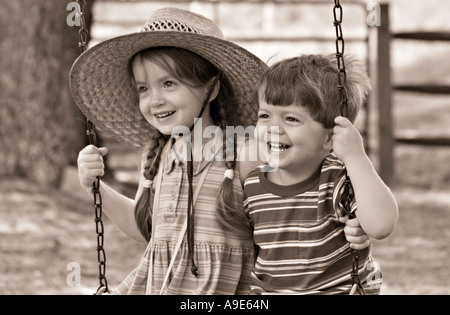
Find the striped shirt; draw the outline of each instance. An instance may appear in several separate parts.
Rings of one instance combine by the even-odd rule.
[[[318,171],[303,182],[289,186],[281,186],[269,181],[266,173],[256,169],[249,174],[244,184],[244,206],[254,225],[254,241],[258,248],[258,254],[253,276],[253,293],[292,294],[342,294],[350,292],[352,282],[351,277],[353,255],[344,234],[345,225],[339,222],[338,218],[346,214],[339,200],[345,177],[345,169],[343,164],[334,154],[329,154]],[[378,294],[381,283],[381,271],[371,256],[371,246],[359,252],[359,274],[366,293]],[[352,202],[352,212],[357,209],[356,203]]]

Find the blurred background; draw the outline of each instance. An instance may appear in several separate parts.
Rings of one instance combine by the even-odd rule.
[[[85,119],[72,100],[68,84],[70,67],[80,53],[78,27],[72,4],[77,1],[47,0],[0,0],[0,180],[0,294],[93,294],[98,286],[98,270],[93,203],[81,188],[77,177],[76,162],[78,152],[88,144],[85,129]],[[385,240],[374,242],[374,256],[381,265],[384,279],[382,294],[450,294],[450,228],[450,165],[450,72],[450,0],[405,0],[383,1],[342,0],[345,54],[353,54],[365,61],[374,88],[357,124],[365,139],[366,148],[378,171],[394,192],[400,206],[400,218],[394,233]],[[89,47],[114,36],[138,31],[153,11],[161,7],[172,6],[193,10],[216,21],[227,39],[236,42],[270,64],[286,57],[309,53],[336,53],[332,0],[253,0],[149,1],[87,0],[85,10],[86,25],[89,31]],[[106,275],[110,286],[115,288],[137,265],[146,247],[124,236],[105,216],[105,248],[107,259]],[[138,177],[137,168],[139,157],[135,149],[116,142],[98,129],[99,144],[111,149],[106,161],[108,171],[103,180],[129,197],[134,197]]]

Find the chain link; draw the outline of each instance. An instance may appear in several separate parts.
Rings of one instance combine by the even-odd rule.
[[[106,256],[104,248],[104,227],[102,219],[103,214],[102,205],[102,199],[100,191],[100,177],[97,177],[93,184],[92,191],[94,199],[95,220],[97,239],[97,256],[99,265],[98,268],[98,272],[99,286],[95,294],[100,295],[106,292],[109,292],[106,276]],[[82,53],[87,50],[88,32],[85,20],[86,4],[86,0],[78,0],[77,3],[79,6],[79,12],[78,12],[81,23],[79,33],[79,45]],[[97,139],[95,129],[95,125],[87,118],[86,125],[86,132],[90,144],[96,146],[97,144]]]
[[[93,184],[92,193],[93,191],[94,199],[95,219],[97,238],[97,256],[99,265],[98,270],[99,287],[96,294],[100,292],[109,292],[108,285],[106,277],[106,256],[105,251],[103,247],[104,243],[104,227],[102,219],[103,212],[102,209],[102,200],[100,192],[100,179],[98,176],[96,180]]]
[[[342,114],[344,117],[347,111],[348,103],[346,92],[344,88],[346,80],[346,70],[344,58],[345,46],[345,42],[343,36],[342,26],[343,16],[343,9],[341,5],[339,0],[335,0],[335,5],[333,10],[334,20],[334,24],[336,31],[336,55],[338,67],[338,88],[341,95],[342,109]]]
[[[89,33],[86,26],[85,16],[84,15],[86,11],[86,0],[77,0],[77,3],[79,7],[79,11],[76,13],[80,15],[78,17],[81,22],[79,32],[79,48],[80,46],[82,52],[85,52],[87,49],[87,45]]]
[[[348,113],[348,100],[345,89],[346,77],[346,70],[344,58],[345,44],[342,28],[343,16],[343,9],[339,0],[335,0],[334,3],[335,3],[333,11],[334,20],[334,24],[336,31],[336,54],[338,69],[338,88],[341,98],[341,106],[342,110],[341,115],[344,116]],[[351,249],[353,257],[352,270],[351,274],[352,282],[352,288],[350,293],[351,295],[355,294],[356,290],[363,296],[365,292],[359,276],[359,251],[357,250]],[[344,191],[340,199],[340,201],[350,219],[355,218],[354,214],[351,210],[351,204],[354,198],[354,194],[350,179],[346,171],[345,176]]]

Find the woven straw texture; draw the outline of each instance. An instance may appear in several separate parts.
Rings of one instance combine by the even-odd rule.
[[[143,147],[155,138],[157,132],[144,118],[139,110],[137,93],[133,85],[130,61],[136,53],[146,48],[167,46],[182,48],[193,52],[205,58],[218,68],[223,73],[223,78],[231,87],[238,105],[235,110],[238,118],[236,122],[225,122],[234,126],[241,125],[245,127],[256,123],[257,107],[252,98],[252,91],[258,79],[267,66],[264,62],[243,48],[224,39],[220,29],[211,21],[199,15],[183,10],[171,8],[157,10],[145,24],[140,32],[117,37],[103,42],[89,49],[75,61],[70,74],[70,84],[73,97],[83,114],[93,122],[101,129],[108,131],[119,140],[138,147]]]

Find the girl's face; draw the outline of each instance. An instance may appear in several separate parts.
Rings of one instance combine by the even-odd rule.
[[[167,72],[164,68],[149,60],[137,56],[132,65],[132,69],[136,82],[137,89],[139,96],[139,104],[140,110],[147,121],[164,135],[171,135],[172,131],[175,127],[184,126],[190,129],[194,123],[194,119],[199,115],[205,98],[207,93],[207,86],[195,87],[187,85]],[[202,117],[204,126],[213,124],[210,116],[209,105],[206,108]]]
[[[269,163],[272,167],[286,170],[294,174],[309,168],[316,170],[319,165],[330,151],[331,148],[329,138],[330,130],[326,129],[319,123],[313,120],[307,108],[295,104],[287,106],[275,106],[268,104],[260,98],[259,105],[257,128],[259,141],[266,145]]]

